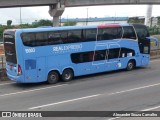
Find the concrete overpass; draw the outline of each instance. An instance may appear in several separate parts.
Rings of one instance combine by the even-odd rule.
[[[88,6],[105,5],[130,5],[150,4],[160,4],[160,0],[0,0],[0,8],[17,7],[35,6],[49,6],[49,13],[53,18],[53,26],[55,26],[59,25],[59,18],[63,13],[65,9],[65,7],[69,7],[84,6]]]

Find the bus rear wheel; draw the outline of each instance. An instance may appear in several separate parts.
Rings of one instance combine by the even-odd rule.
[[[69,69],[65,69],[62,74],[62,80],[65,82],[71,81],[73,79],[74,75],[73,70]]]
[[[54,84],[58,82],[59,80],[59,74],[55,71],[51,71],[48,75],[47,83],[48,82],[50,84]]]
[[[132,60],[130,60],[127,65],[127,68],[125,68],[129,71],[133,70],[135,67],[135,62]]]

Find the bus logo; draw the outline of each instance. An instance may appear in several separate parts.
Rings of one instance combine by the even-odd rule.
[[[82,44],[75,44],[77,45],[72,45],[58,46],[54,46],[53,49],[54,52],[59,52],[73,50],[77,50],[82,49]]]

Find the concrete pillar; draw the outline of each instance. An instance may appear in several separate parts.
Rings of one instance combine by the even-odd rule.
[[[152,14],[152,5],[148,5],[147,8],[145,19],[145,25],[147,26],[151,26],[151,22]]]
[[[53,5],[50,5],[49,8],[49,13],[52,18],[53,16],[53,26],[59,26],[59,19],[60,17],[63,13],[65,9],[65,2],[64,1],[66,0],[58,0],[58,3]]]
[[[53,26],[59,26],[60,22],[59,24],[59,18],[61,17],[57,16],[59,17],[54,16],[53,19]]]

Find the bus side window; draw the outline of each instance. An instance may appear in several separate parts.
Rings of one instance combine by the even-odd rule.
[[[82,38],[82,30],[70,30],[72,31],[68,31],[68,43],[70,43],[81,42]]]
[[[113,49],[109,49],[108,59],[112,59],[119,58],[120,57],[119,52],[120,54],[120,48],[115,48]]]
[[[84,30],[86,32],[83,33],[85,37],[83,38],[85,38],[84,41],[87,41],[85,42],[90,41],[96,41],[96,39],[97,29],[88,29]]]
[[[132,39],[136,39],[136,35],[134,30],[132,26],[124,26],[123,29],[124,31],[123,38]]]
[[[93,60],[93,58],[94,52],[92,51],[88,52],[76,53],[71,54],[71,59],[73,63],[79,63],[92,62]]]
[[[46,32],[38,32],[40,33],[36,33],[36,46],[41,46],[48,45],[48,33]]]
[[[135,51],[131,49],[125,48],[121,48],[120,56],[121,58],[128,57],[135,56]]]
[[[62,44],[63,42],[61,39],[61,37],[60,32],[50,32],[49,34],[48,41],[49,45]]]
[[[114,28],[99,28],[98,33],[98,40],[107,40],[120,39],[122,36],[122,28],[118,27]]]
[[[24,45],[27,46],[35,46],[35,42],[36,38],[35,37],[35,33],[22,33],[21,37]]]
[[[60,31],[61,34],[60,35],[61,40],[64,44],[67,43],[68,38],[67,33],[68,35],[67,31]]]
[[[105,59],[106,55],[106,50],[97,50],[99,51],[95,51],[94,57],[94,61],[105,60],[106,58]]]

